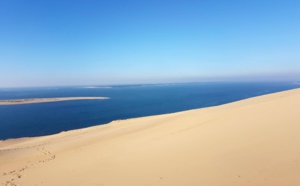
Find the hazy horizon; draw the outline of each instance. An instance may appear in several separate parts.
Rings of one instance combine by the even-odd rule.
[[[27,88],[59,88],[68,87],[89,88],[98,87],[109,88],[119,86],[126,86],[145,85],[150,85],[148,86],[155,85],[166,85],[187,84],[205,84],[212,83],[210,84],[220,83],[218,84],[223,83],[227,84],[230,83],[235,84],[244,83],[242,84],[248,83],[252,84],[255,83],[259,84],[260,83],[283,83],[300,84],[300,81],[288,80],[239,80],[226,80],[220,81],[214,80],[208,81],[187,81],[167,82],[138,82],[118,83],[109,83],[89,84],[51,84],[43,85],[45,84],[37,85],[38,84],[30,85],[24,85],[26,86],[21,85],[13,86],[6,86],[0,87],[0,89],[4,89]]]
[[[135,0],[123,1],[90,1],[86,2],[66,0],[60,1],[13,1],[5,0],[0,2],[1,9],[0,14],[0,87],[74,86],[120,84],[182,83],[186,82],[235,81],[273,81],[300,81],[300,2],[293,0],[282,1],[276,0],[255,0],[250,2],[230,1],[185,1],[169,0],[139,1]]]

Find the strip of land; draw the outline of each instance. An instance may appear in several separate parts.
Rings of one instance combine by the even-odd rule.
[[[38,98],[20,99],[16,99],[4,100],[0,100],[0,105],[7,105],[24,104],[40,103],[51,102],[70,101],[79,100],[97,100],[110,99],[107,97],[64,97],[60,98]]]
[[[171,114],[116,121],[109,124],[60,133],[55,135],[40,137],[5,140],[0,142],[0,183],[4,185],[41,185],[45,186],[86,185],[94,185],[117,186],[123,185],[138,186],[197,186],[201,185],[210,186],[300,186],[300,89],[287,91],[253,98],[220,106],[193,110]]]

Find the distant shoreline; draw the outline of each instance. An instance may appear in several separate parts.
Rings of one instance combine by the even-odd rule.
[[[52,102],[68,101],[81,100],[99,100],[110,99],[107,97],[63,97],[61,98],[37,98],[19,99],[1,100],[0,101],[0,105],[8,105],[25,104],[41,103]]]

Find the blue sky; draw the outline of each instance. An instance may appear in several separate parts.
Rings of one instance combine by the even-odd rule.
[[[0,87],[31,86],[82,85],[106,84],[141,83],[215,81],[300,81],[300,0],[253,0],[249,1],[233,0],[147,0],[83,0],[79,1],[49,0],[38,1],[25,0],[0,0]]]

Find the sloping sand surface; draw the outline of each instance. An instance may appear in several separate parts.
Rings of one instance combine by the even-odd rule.
[[[220,106],[171,114],[118,121],[105,125],[66,132],[50,136],[8,140],[0,142],[0,183],[4,185],[28,185],[65,186],[69,185],[134,186],[154,186],[158,185],[169,186],[268,186],[300,186],[300,88],[289,91],[267,95]]]

